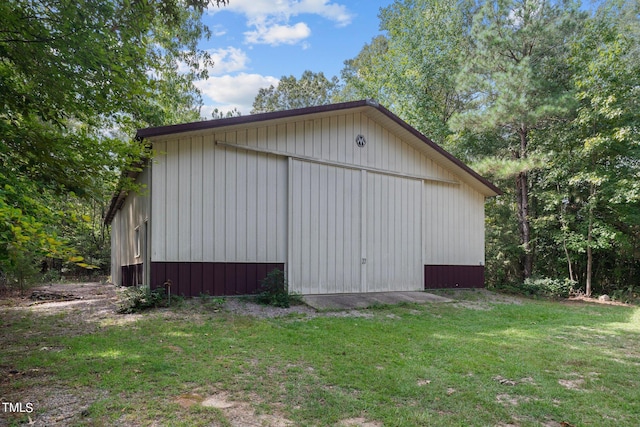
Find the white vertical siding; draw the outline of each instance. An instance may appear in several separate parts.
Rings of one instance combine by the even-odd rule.
[[[190,212],[191,216],[190,221],[190,233],[193,237],[192,238],[190,250],[191,254],[189,259],[200,262],[204,260],[204,229],[203,224],[204,208],[203,210],[205,195],[204,196],[203,145],[202,136],[195,136],[191,138],[191,160],[190,207]]]
[[[155,143],[157,155],[154,160],[153,177],[160,183],[154,190],[152,231],[154,238],[152,245],[152,261],[251,262],[286,262],[286,236],[287,160],[281,157],[216,146],[214,141],[216,134],[198,137],[188,137]],[[238,142],[243,143],[252,135],[249,131],[246,135],[238,132]],[[237,137],[233,135],[221,135],[227,140]]]
[[[120,269],[122,257],[121,250],[122,245],[121,238],[121,217],[116,213],[111,223],[111,282],[117,284],[121,284],[121,269]]]
[[[112,282],[121,284],[121,267],[123,266],[143,263],[145,244],[148,237],[145,233],[145,223],[149,218],[150,199],[149,194],[150,176],[149,169],[145,168],[136,181],[141,187],[139,192],[131,192],[125,200],[121,208],[115,215],[111,224],[111,268]],[[139,244],[140,252],[137,254],[136,228],[139,228]]]
[[[291,164],[291,197],[290,201],[292,234],[291,238],[290,285],[292,290],[301,293],[345,293],[361,291],[360,265],[360,194],[361,188],[360,171],[322,165],[294,160]],[[335,183],[333,188],[326,184]]]
[[[164,258],[178,260],[178,239],[179,233],[178,229],[179,219],[179,195],[180,191],[179,182],[179,144],[175,141],[169,141],[166,145],[166,158],[171,160],[164,169],[166,171],[164,205],[162,206],[153,206],[152,210],[154,217],[164,215],[164,222],[165,244],[162,249],[165,253]],[[158,166],[162,164],[162,157],[158,156],[155,160],[157,165],[152,169],[153,176],[155,181],[156,172],[159,170]],[[157,225],[154,219],[152,223],[152,230],[155,230]],[[155,188],[154,195],[154,199],[158,191],[163,191]],[[155,248],[159,243],[154,240],[153,245]],[[151,231],[154,236],[158,233]]]
[[[421,181],[301,161],[292,160],[290,170],[292,195],[290,200],[291,218],[290,284],[293,290],[303,293],[345,293],[408,290],[422,289],[421,218]]]
[[[191,250],[194,239],[192,232],[191,215],[192,207],[191,203],[192,199],[191,195],[194,190],[192,186],[197,183],[197,177],[192,174],[192,163],[191,165],[192,153],[191,138],[187,138],[177,144],[178,158],[178,177],[176,189],[177,198],[173,199],[176,204],[174,207],[176,214],[177,220],[175,224],[167,224],[167,228],[173,228],[176,233],[176,237],[174,241],[178,249],[178,260],[183,261],[188,261],[192,259],[192,255]],[[167,185],[171,186],[173,182],[167,182]]]
[[[367,291],[372,292],[410,290],[416,290],[423,288],[422,273],[421,239],[421,181],[367,172],[366,237],[367,257]]]
[[[424,231],[423,254],[424,263],[438,265],[480,265],[484,263],[484,197],[476,191],[464,184],[456,185],[425,183],[423,187],[423,227]]]
[[[206,148],[214,146],[213,135],[209,134],[203,137],[202,148],[202,211],[202,254],[201,261],[214,259],[216,247],[216,242],[213,238],[216,234],[216,228],[218,225],[219,219],[215,217],[215,205],[221,202],[215,198],[222,192],[213,184],[216,180],[216,161],[213,150]]]
[[[310,120],[294,118],[289,122],[276,124],[255,124],[218,133],[206,132],[154,141],[157,156],[152,169],[154,186],[152,234],[152,261],[255,262],[286,263],[292,290],[303,293],[338,293],[419,289],[423,286],[423,264],[477,265],[484,261],[484,196],[463,182],[455,185],[397,176],[393,173],[460,181],[457,177],[426,156],[423,152],[364,114],[339,112],[329,117]],[[338,166],[296,160],[294,156],[307,156],[344,165]],[[366,137],[367,145],[361,148],[354,143],[358,133]],[[251,151],[250,148],[277,151],[280,155]],[[215,140],[239,146],[216,145]],[[391,174],[378,173],[365,168],[384,170]]]
[[[311,157],[323,160],[381,169],[399,173],[412,174],[420,174],[438,178],[450,179],[450,175],[430,162],[421,151],[413,147],[366,115],[361,113],[340,113],[333,116],[313,120],[297,119],[285,124],[262,125],[258,123],[247,130],[235,131],[231,130],[215,136],[219,141],[277,151],[294,155]],[[355,145],[355,139],[361,133],[367,140],[366,146],[361,148]],[[246,134],[246,138],[237,137],[240,133]]]

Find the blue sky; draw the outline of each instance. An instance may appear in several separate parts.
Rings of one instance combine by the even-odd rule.
[[[298,79],[304,71],[322,72],[329,78],[340,73],[345,60],[355,57],[364,45],[380,33],[378,15],[380,8],[393,4],[391,0],[231,0],[229,5],[221,8],[212,7],[203,18],[214,34],[210,39],[201,43],[201,48],[208,50],[215,61],[214,67],[209,70],[209,79],[196,83],[203,95],[204,105],[201,116],[208,118],[215,107],[225,112],[237,107],[244,115],[249,113],[254,99],[259,89],[277,83],[281,76],[295,75]]]

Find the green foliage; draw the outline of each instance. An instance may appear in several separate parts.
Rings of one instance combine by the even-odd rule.
[[[268,88],[264,88],[260,89],[253,103],[253,107],[251,114],[261,113],[300,108],[323,105],[328,104],[332,102],[333,93],[337,90],[338,84],[338,80],[335,76],[329,81],[322,72],[316,73],[306,70],[298,81],[294,75],[288,77],[282,76],[276,88],[272,85]]]
[[[539,240],[546,246],[543,253],[549,253],[553,246],[565,246],[564,264],[572,267],[578,280],[585,284],[586,294],[591,292],[591,282],[596,293],[609,293],[616,288],[627,289],[629,283],[637,282],[640,263],[636,249],[640,241],[640,199],[639,194],[640,160],[638,101],[638,88],[640,84],[640,70],[638,48],[640,41],[638,2],[604,2],[594,16],[586,22],[578,38],[571,46],[570,64],[572,69],[571,83],[575,91],[578,107],[571,126],[558,124],[541,133],[537,145],[554,153],[542,175],[536,197],[540,199]],[[551,255],[540,266],[551,269],[558,265]]]
[[[49,270],[43,273],[40,277],[40,282],[46,284],[59,283],[62,281],[62,277],[61,272],[55,269],[49,269]]]
[[[520,271],[519,260],[522,250],[519,242],[517,221],[512,213],[513,207],[509,202],[511,197],[507,193],[506,197],[492,198],[485,203],[486,217],[485,221],[486,233],[485,241],[486,251],[486,263],[485,267],[486,275],[486,285],[490,288],[500,288],[520,281]]]
[[[559,298],[568,298],[575,290],[576,282],[569,279],[555,279],[546,277],[540,278],[531,277],[527,279],[523,282],[503,289],[531,296],[537,296],[556,299]]]
[[[467,60],[458,74],[457,88],[468,100],[462,112],[453,116],[451,124],[454,129],[476,132],[494,132],[503,142],[502,155],[507,155],[514,161],[522,164],[511,185],[515,187],[515,213],[518,219],[519,238],[522,249],[520,264],[522,278],[528,278],[533,274],[534,262],[534,239],[531,228],[532,213],[530,203],[530,165],[528,160],[532,151],[530,146],[532,133],[552,122],[570,116],[575,100],[572,92],[567,90],[569,75],[567,40],[574,40],[581,17],[576,11],[577,7],[569,2],[559,3],[519,0],[486,0],[474,15],[470,35],[472,41]],[[500,153],[484,153],[495,156]]]
[[[629,285],[629,286],[622,288],[614,290],[611,295],[612,300],[636,305],[640,304],[640,286]]]
[[[346,61],[342,74],[344,85],[339,96],[342,100],[373,98],[390,107],[402,118],[438,143],[445,143],[451,133],[448,124],[451,115],[463,108],[464,100],[456,89],[456,73],[452,70],[458,70],[465,59],[461,55],[468,43],[467,35],[469,28],[468,16],[472,6],[470,2],[423,0],[398,1],[380,10],[380,28],[386,33],[375,38],[354,58]]]
[[[278,269],[274,269],[268,273],[266,277],[261,282],[260,293],[256,295],[256,301],[263,304],[286,308],[293,304],[299,304],[303,302],[300,296],[296,294],[289,293],[288,286],[284,272]]]
[[[168,305],[168,300],[166,292],[161,288],[151,290],[147,287],[131,287],[125,289],[118,304],[117,312],[121,314],[126,314],[135,313],[154,308],[165,307]]]
[[[216,297],[206,294],[200,293],[199,297],[202,304],[215,310],[220,309],[226,303],[226,299],[223,297]]]
[[[341,77],[344,84],[336,95],[337,101],[350,101],[362,99],[375,99],[386,105],[392,105],[388,97],[392,95],[393,91],[385,85],[387,74],[381,70],[388,69],[389,65],[386,59],[389,48],[389,39],[383,35],[375,37],[370,43],[365,44],[357,56],[344,62],[345,66],[341,72]]]
[[[209,62],[208,53],[196,50],[197,40],[210,34],[199,18],[209,4],[227,4],[225,0],[172,0],[160,2],[141,2],[85,0],[44,0],[39,1],[7,0],[0,7],[0,137],[0,269],[18,274],[18,260],[29,258],[37,262],[45,257],[69,260],[81,253],[85,259],[76,264],[88,268],[93,262],[106,269],[104,230],[96,226],[105,204],[116,185],[118,178],[128,167],[149,155],[145,146],[131,141],[132,132],[138,127],[176,123],[199,118],[200,95],[193,85],[195,79],[207,76],[201,66]],[[82,221],[69,220],[71,215],[84,216],[87,205],[93,205],[91,228]]]
[[[25,290],[28,284],[33,281],[38,272],[38,263],[36,258],[30,253],[10,247],[8,251],[9,258],[3,264],[3,268],[7,275],[7,287],[17,287],[21,292]]]

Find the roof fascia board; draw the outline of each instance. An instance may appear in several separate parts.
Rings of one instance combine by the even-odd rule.
[[[156,136],[160,136],[226,127],[232,127],[282,119],[287,119],[295,117],[302,116],[354,109],[360,107],[373,106],[377,108],[379,104],[372,100],[355,101],[296,109],[227,118],[173,125],[147,128],[138,130],[136,137],[138,139],[151,138]]]

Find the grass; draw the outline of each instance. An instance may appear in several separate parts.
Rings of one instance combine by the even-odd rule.
[[[74,419],[77,425],[231,425],[223,410],[195,405],[184,409],[175,401],[181,395],[196,393],[203,396],[223,392],[260,414],[278,414],[298,425],[332,426],[346,419],[361,418],[387,426],[474,426],[509,425],[640,426],[640,308],[526,300],[523,304],[484,304],[472,309],[462,304],[439,304],[378,307],[361,312],[367,317],[291,316],[274,319],[258,319],[209,310],[206,305],[188,304],[182,308],[150,312],[131,324],[103,326],[96,334],[73,333],[64,316],[43,317],[32,314],[0,324],[5,331],[0,369],[39,373],[0,383],[0,396],[17,396],[43,384],[95,394],[84,417]],[[12,418],[17,423],[27,418]]]

